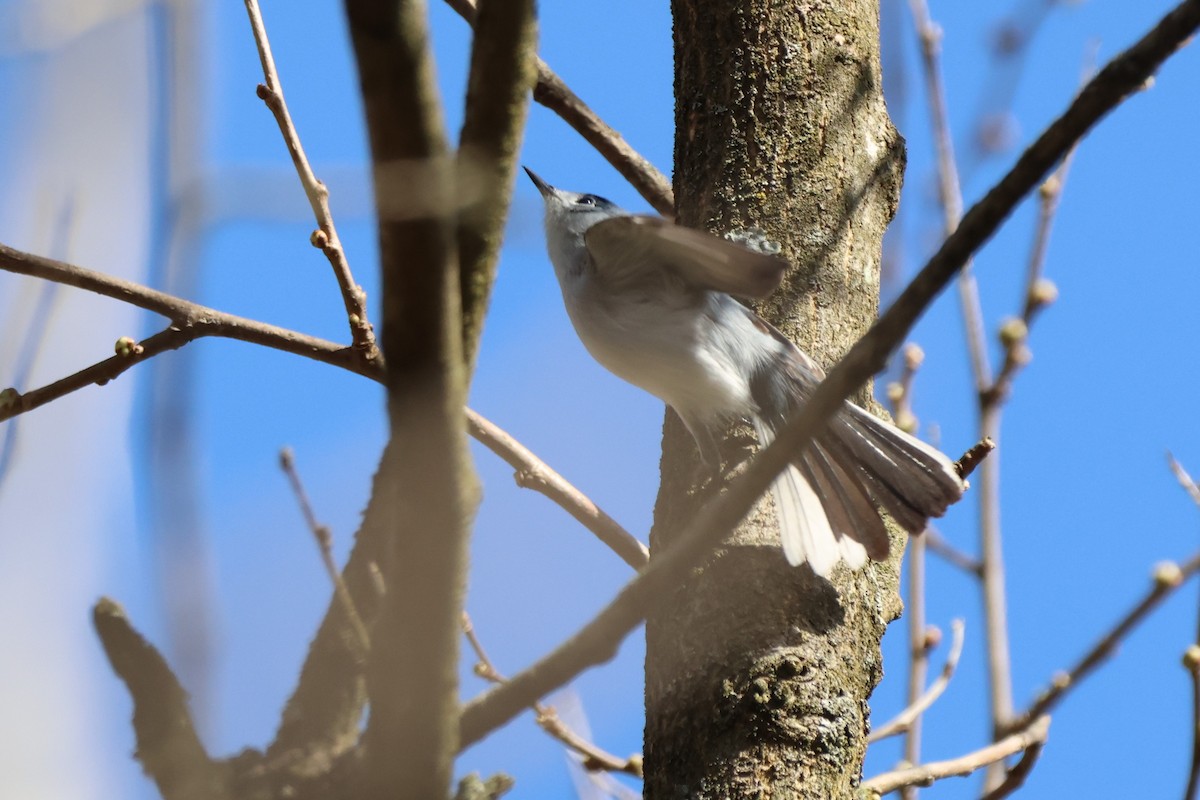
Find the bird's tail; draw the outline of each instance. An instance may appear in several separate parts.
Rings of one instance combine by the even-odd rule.
[[[880,561],[889,555],[889,538],[880,511],[885,511],[910,534],[922,533],[930,517],[937,517],[962,496],[965,486],[950,459],[941,452],[848,402],[827,428],[775,481],[773,488],[785,556],[792,565],[808,562],[815,573],[827,577],[840,559],[852,569],[860,568],[869,557]],[[774,430],[766,420],[755,419],[756,432],[764,446],[774,438]]]

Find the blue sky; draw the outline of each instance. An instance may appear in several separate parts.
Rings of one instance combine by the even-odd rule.
[[[1000,440],[1015,693],[1018,707],[1079,654],[1146,589],[1154,562],[1182,558],[1197,546],[1197,513],[1165,467],[1166,448],[1200,474],[1200,441],[1192,418],[1200,377],[1192,351],[1200,333],[1195,184],[1200,174],[1200,57],[1193,46],[1170,61],[1151,90],[1129,100],[1081,145],[1065,192],[1045,268],[1061,296],[1033,328],[1033,363],[1019,376]],[[384,430],[381,391],[360,379],[282,354],[215,340],[165,358],[194,358],[203,506],[218,635],[207,740],[217,754],[266,744],[331,591],[276,464],[277,448],[288,443],[343,556],[360,514]],[[537,191],[520,181],[471,400],[645,541],[656,489],[662,405],[592,363],[570,330],[543,248]],[[261,75],[242,5],[228,2],[207,12],[202,90],[195,98],[202,167],[209,172],[249,176],[222,199],[256,211],[235,221],[219,213],[194,241],[197,301],[330,338],[344,338],[341,305],[326,263],[306,242],[311,227],[273,120],[253,93]],[[1050,742],[1024,796],[1169,796],[1182,790],[1190,745],[1188,681],[1178,659],[1196,632],[1196,588],[1187,586],[1134,635],[1115,660],[1075,693],[1054,717]],[[543,497],[515,488],[509,467],[475,447],[485,497],[473,546],[469,612],[500,670],[519,670],[586,621],[628,579],[628,568]],[[670,18],[663,5],[613,0],[606,3],[543,3],[541,54],[585,100],[659,168],[670,174],[673,131]],[[264,12],[289,104],[315,170],[333,186],[333,210],[357,277],[375,298],[373,231],[365,212],[365,141],[348,45],[338,6],[265,1]],[[1095,0],[1052,8],[1031,47],[1013,98],[1018,143],[1025,143],[1070,102],[1086,52],[1096,43],[1101,64],[1136,39],[1171,6],[1158,0],[1132,4]],[[929,760],[953,757],[985,743],[982,623],[974,582],[931,559],[928,620],[948,630],[951,618],[966,618],[966,647],[957,677],[927,717],[924,752]],[[890,102],[910,155],[898,234],[909,273],[929,254],[938,236],[931,144],[906,4],[892,0],[887,70],[904,70],[908,103]],[[974,441],[973,399],[955,296],[949,292],[928,312],[913,337],[928,353],[916,386],[916,413],[953,453]],[[156,641],[165,642],[164,619],[150,572],[155,539],[134,493],[96,523],[104,565],[96,589],[127,603],[134,621]],[[992,92],[988,40],[1005,11],[941,0],[930,11],[944,29],[947,93],[960,154],[965,154],[973,120]],[[648,208],[611,168],[550,111],[534,105],[522,160],[555,185],[600,193],[635,211]],[[599,744],[621,755],[641,750],[641,634],[628,640],[613,664],[587,673],[574,684]],[[505,770],[517,778],[516,798],[565,797],[572,791],[561,749],[538,731],[528,714],[462,756],[459,772]],[[989,331],[1016,309],[1035,216],[1027,202],[978,257],[977,268]],[[128,755],[133,746],[124,694],[89,639],[82,646],[90,688],[103,702],[94,722],[110,749],[94,766],[124,793],[146,784]],[[459,126],[469,31],[449,9],[434,3],[431,14],[449,132]],[[871,702],[879,722],[903,706],[905,640],[901,623],[885,639],[885,680]],[[966,551],[975,551],[974,503],[964,502],[939,524],[943,535]],[[964,181],[968,204],[1009,166],[1017,150],[983,161]],[[900,756],[893,745],[869,753],[866,775],[884,771]],[[957,779],[924,791],[931,797],[965,797],[975,785]],[[0,128],[3,159],[17,158],[18,128]],[[122,462],[139,471],[136,418]],[[5,89],[21,84],[20,61],[0,73]],[[79,395],[84,408],[108,387]],[[1082,764],[1122,764],[1130,767],[1080,770]],[[467,674],[464,697],[483,688]]]

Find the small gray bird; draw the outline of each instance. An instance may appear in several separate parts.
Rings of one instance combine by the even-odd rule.
[[[547,246],[570,318],[587,351],[609,371],[658,397],[676,411],[696,441],[702,460],[715,469],[721,462],[714,438],[734,419],[748,417],[764,447],[787,418],[810,396],[825,375],[818,364],[736,298],[762,299],[778,287],[788,264],[782,259],[652,216],[631,215],[599,196],[556,189],[525,168],[544,199]],[[840,558],[852,569],[887,557],[890,542],[878,508],[884,510],[910,534],[921,534],[930,517],[937,517],[962,496],[965,486],[949,457],[849,402],[773,485],[784,553],[793,566],[806,562],[817,575],[828,576]]]

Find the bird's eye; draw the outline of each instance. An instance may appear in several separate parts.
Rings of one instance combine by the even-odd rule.
[[[586,206],[596,206],[598,198],[593,195],[583,195],[575,202],[579,205]]]

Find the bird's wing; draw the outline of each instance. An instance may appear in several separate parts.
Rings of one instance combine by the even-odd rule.
[[[645,273],[651,266],[677,276],[689,284],[741,297],[759,299],[766,297],[779,286],[788,263],[780,257],[756,252],[740,245],[704,232],[682,227],[660,217],[646,216],[621,216],[608,219],[591,226],[585,234],[585,244],[602,279],[615,285],[635,284],[656,278]]]

